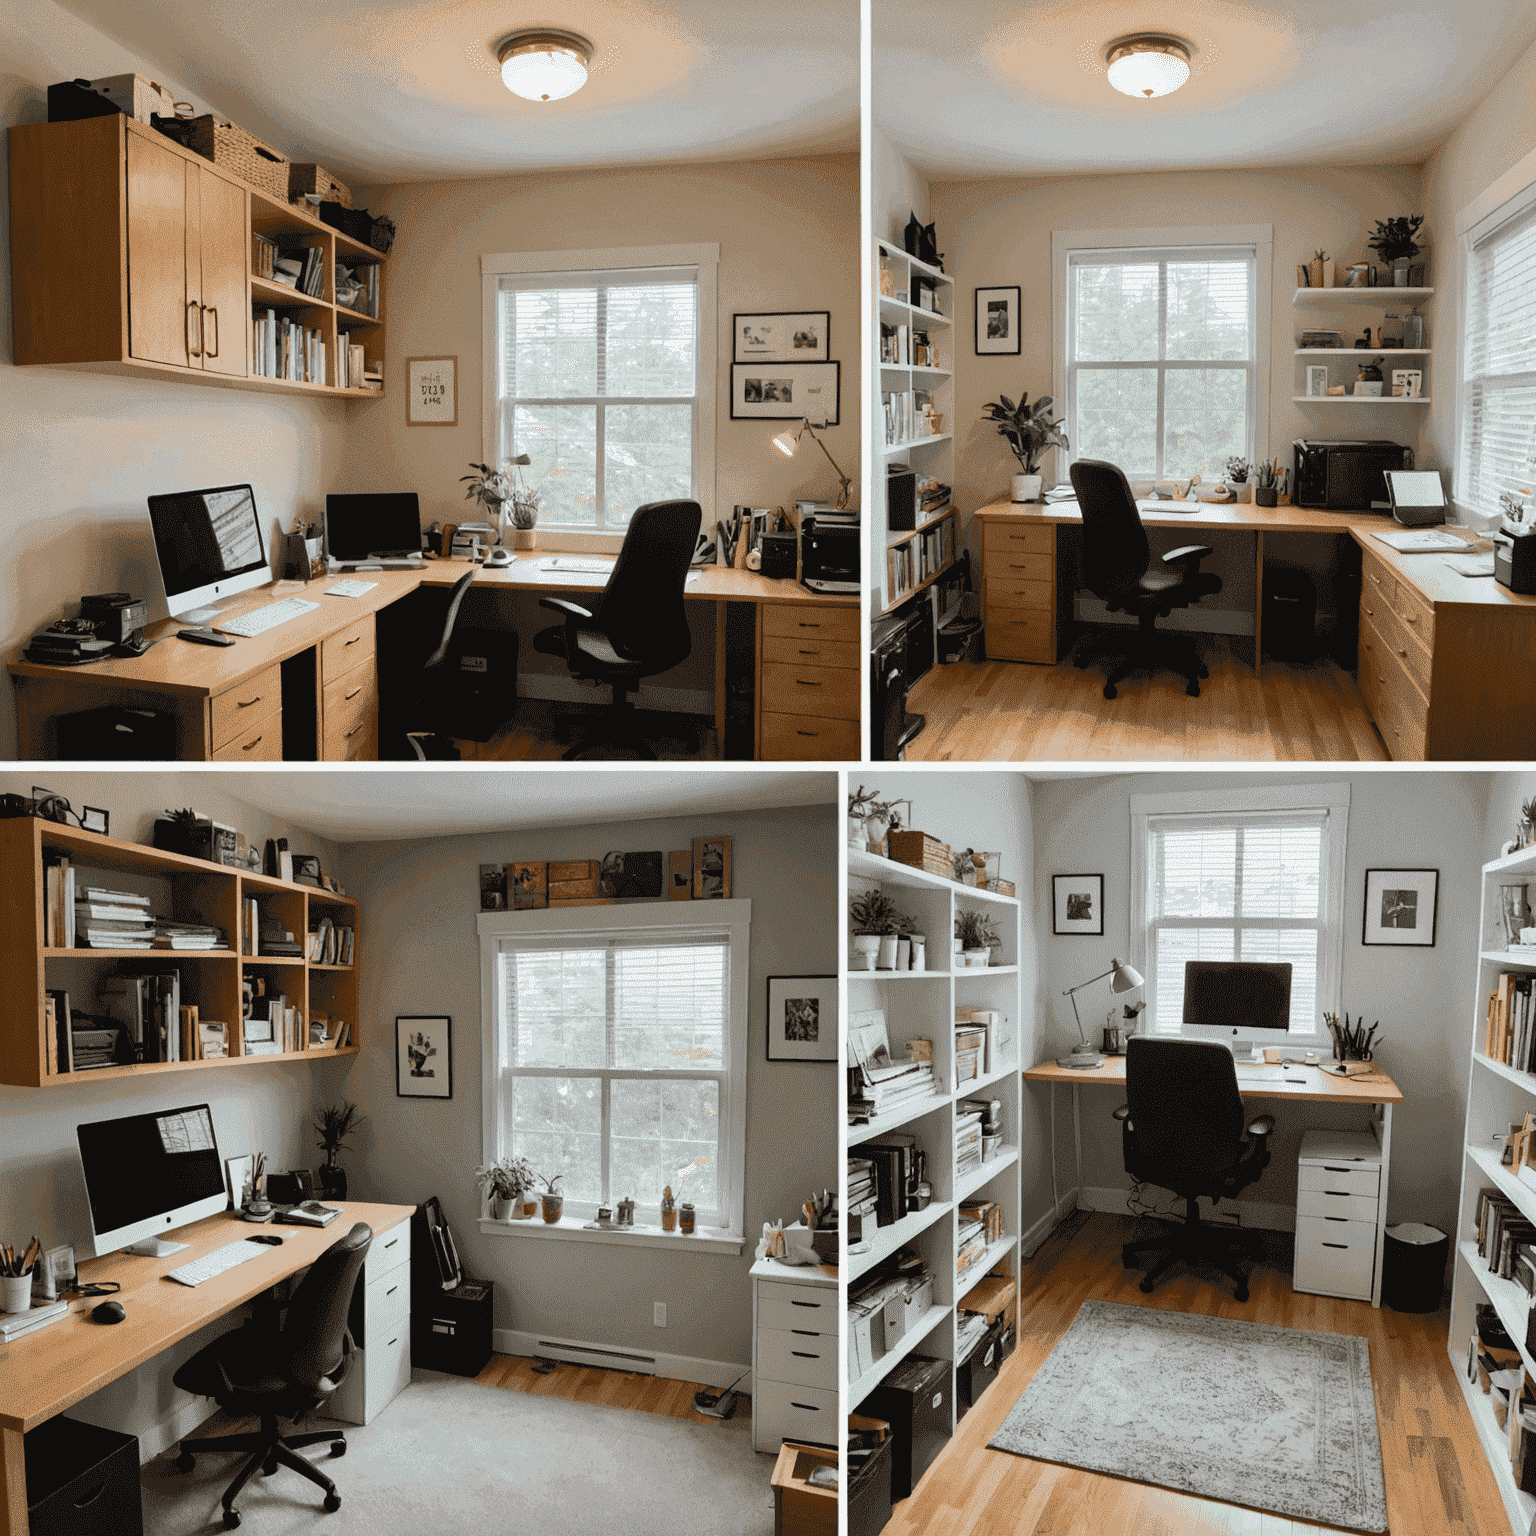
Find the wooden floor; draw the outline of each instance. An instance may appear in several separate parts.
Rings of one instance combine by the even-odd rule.
[[[1144,1227],[1126,1217],[1091,1215],[1077,1228],[1051,1238],[1022,1272],[1019,1346],[910,1498],[898,1504],[883,1536],[1126,1536],[1334,1536],[1330,1528],[1205,1500],[1140,1483],[989,1450],[986,1445],[1087,1298],[1356,1335],[1367,1339],[1381,1435],[1390,1529],[1394,1536],[1508,1536],[1509,1524],[1448,1356],[1444,1313],[1416,1317],[1363,1303],[1293,1294],[1286,1268],[1261,1263],[1251,1277],[1251,1300],[1235,1303],[1230,1282],[1209,1272],[1178,1272],[1147,1298],[1139,1293],[1140,1272],[1122,1270],[1118,1247]]]
[[[485,762],[560,761],[569,745],[593,733],[605,710],[599,707],[519,698],[515,718],[487,743],[460,742],[461,759]],[[718,737],[711,718],[646,711],[642,716],[644,733],[658,761],[717,761],[720,757]],[[639,754],[620,750],[603,750],[584,760],[632,759]]]
[[[548,1375],[535,1374],[533,1357],[496,1355],[475,1379],[480,1383],[541,1396],[678,1418],[701,1424],[720,1422],[698,1413],[692,1408],[692,1398],[705,1384],[670,1380],[607,1369],[598,1369],[562,1362]],[[733,1419],[750,1420],[751,1398],[739,1396]]]
[[[907,709],[927,716],[925,731],[906,749],[908,761],[1109,760],[1240,761],[1382,761],[1388,756],[1352,676],[1328,658],[1303,666],[1266,661],[1257,679],[1252,671],[1250,641],[1201,636],[1198,644],[1211,674],[1197,699],[1186,696],[1183,679],[1171,672],[1135,673],[1120,683],[1115,701],[1101,697],[1107,669],[1099,662],[1081,672],[1066,661],[1053,667],[1002,661],[937,665],[908,694]]]

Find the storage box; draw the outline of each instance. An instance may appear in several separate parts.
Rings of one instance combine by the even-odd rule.
[[[847,1505],[847,1536],[879,1536],[890,1520],[894,1503],[892,1481],[894,1446],[893,1439],[888,1432],[882,1442],[861,1468],[850,1478]]]
[[[90,81],[91,89],[106,97],[123,114],[148,125],[152,114],[168,118],[175,116],[175,100],[172,94],[157,83],[137,74],[130,73]]]
[[[934,1294],[933,1277],[929,1275],[912,1282],[903,1294],[903,1334],[917,1327],[933,1304]]]
[[[24,1528],[34,1536],[142,1536],[143,1526],[137,1438],[61,1416],[45,1422],[26,1434],[24,1441],[25,1475],[29,1508]]]
[[[230,122],[206,114],[187,123],[187,144],[196,152],[250,185],[286,204],[289,196],[289,158]]]
[[[993,1325],[982,1337],[965,1361],[956,1367],[956,1410],[958,1417],[973,1406],[996,1377],[1002,1358],[1000,1346],[1003,1325]]]
[[[600,895],[598,877],[564,879],[556,877],[552,872],[561,866],[551,865],[551,875],[548,885],[548,895],[551,903],[562,900],[596,897]]]
[[[837,1453],[834,1448],[818,1447],[786,1440],[782,1443],[771,1477],[775,1509],[775,1536],[837,1536],[838,1486],[815,1487],[808,1484],[809,1476],[820,1466],[837,1467]]]
[[[562,882],[589,880],[595,883],[599,877],[600,869],[598,861],[592,860],[552,862],[548,863],[548,878],[551,884],[551,895],[555,882]]]
[[[346,209],[352,209],[352,193],[348,187],[319,164],[301,164],[290,164],[288,189],[290,198],[303,194],[313,195],[318,194],[325,200],[338,202]]]
[[[884,1353],[894,1349],[906,1332],[906,1309],[903,1291],[892,1291],[885,1294],[880,1315]]]
[[[887,838],[888,856],[893,860],[945,878],[952,878],[953,864],[949,846],[921,831],[902,829],[890,831]]]
[[[424,1368],[470,1377],[476,1376],[492,1359],[493,1283],[465,1279],[453,1290],[419,1288],[412,1313],[412,1362]]]
[[[894,1500],[907,1498],[951,1437],[951,1372],[949,1360],[916,1354],[903,1361],[866,1399],[861,1408],[891,1425],[893,1445],[892,1494]]]

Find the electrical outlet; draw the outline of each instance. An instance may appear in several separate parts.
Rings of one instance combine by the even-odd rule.
[[[663,1328],[667,1327],[667,1306],[665,1302],[653,1302],[653,1322],[656,1327]]]

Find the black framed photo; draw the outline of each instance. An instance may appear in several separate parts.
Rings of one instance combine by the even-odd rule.
[[[803,417],[816,426],[839,424],[840,362],[785,362],[757,361],[732,364],[731,420],[798,420]]]
[[[1102,874],[1059,874],[1053,876],[1053,934],[1102,936],[1104,932],[1103,919],[1103,888],[1104,878]]]
[[[82,830],[105,836],[109,834],[109,812],[104,809],[82,805],[80,813]]]
[[[767,1058],[771,1061],[836,1061],[838,1049],[838,991],[836,975],[772,976],[767,978]]]
[[[830,312],[768,312],[733,315],[733,362],[745,363],[759,361],[821,363],[829,361]]]
[[[975,289],[975,354],[980,355],[1019,355],[1021,351],[1020,328],[1021,290],[1020,286],[1002,286]]]
[[[313,855],[293,854],[293,878],[295,882],[318,888],[322,887],[322,870],[318,857]]]
[[[452,1098],[451,1055],[451,1016],[396,1016],[397,1067],[397,1096],[443,1099]]]
[[[1362,943],[1369,946],[1434,947],[1437,919],[1438,869],[1367,869],[1366,874]]]

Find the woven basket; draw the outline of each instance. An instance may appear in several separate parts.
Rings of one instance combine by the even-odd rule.
[[[290,198],[303,194],[319,194],[326,200],[339,202],[343,207],[350,209],[353,205],[352,193],[348,187],[322,166],[315,164],[290,164],[288,179],[288,194]]]
[[[893,860],[945,878],[952,877],[952,860],[949,846],[920,831],[903,829],[890,831],[887,840],[889,857]]]
[[[209,115],[191,120],[188,144],[193,150],[252,186],[286,203],[289,196],[290,159],[237,126]]]

